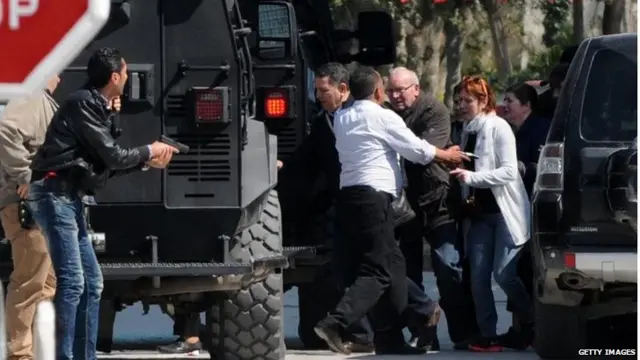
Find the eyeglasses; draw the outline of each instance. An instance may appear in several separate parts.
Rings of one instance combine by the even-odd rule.
[[[398,95],[403,93],[407,90],[414,86],[416,86],[416,84],[412,84],[403,88],[399,88],[393,89],[390,88],[386,89],[386,93],[389,95],[393,95],[398,94]]]

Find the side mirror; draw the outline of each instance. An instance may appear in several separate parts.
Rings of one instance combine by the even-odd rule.
[[[356,61],[363,65],[376,66],[395,63],[396,59],[396,47],[394,23],[390,14],[383,11],[366,11],[358,14],[358,26],[356,31],[337,30],[334,35],[334,40],[339,43],[343,43],[348,42],[355,38],[358,42],[358,51],[355,55],[351,51],[351,46],[338,46],[338,56],[341,62],[346,63]]]
[[[258,48],[258,57],[267,60],[280,60],[296,58],[298,49],[298,33],[294,8],[290,3],[283,1],[264,1],[259,3],[258,8],[258,34],[257,38]]]

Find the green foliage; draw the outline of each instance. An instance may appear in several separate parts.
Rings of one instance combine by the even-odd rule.
[[[563,36],[563,27],[566,23],[571,11],[571,5],[569,1],[559,1],[537,0],[541,2],[538,4],[544,13],[543,25],[545,30],[543,37],[543,43],[548,47],[554,46]]]
[[[557,64],[562,53],[565,48],[572,44],[572,25],[565,16],[562,21],[554,24],[553,42],[540,52],[533,54],[528,64],[527,68],[515,71],[505,79],[500,79],[495,71],[486,74],[489,81],[496,91],[500,92],[505,90],[509,86],[531,80],[545,80],[553,67]],[[557,1],[553,4],[549,4],[554,6],[559,3],[569,3],[562,1]],[[545,37],[548,29],[545,24]],[[544,0],[545,4],[548,1]]]

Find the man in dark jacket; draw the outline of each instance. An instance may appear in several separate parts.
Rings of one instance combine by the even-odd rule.
[[[401,241],[401,248],[406,259],[408,277],[417,283],[422,284],[423,258],[423,236],[430,245],[432,265],[440,295],[440,304],[447,318],[449,334],[453,343],[458,343],[460,348],[467,348],[463,343],[475,334],[477,325],[472,311],[473,307],[467,286],[463,281],[462,252],[463,245],[458,233],[456,221],[451,211],[452,200],[449,179],[449,170],[441,163],[433,162],[427,165],[416,164],[404,161],[407,183],[407,197],[418,215],[414,224],[409,224]],[[418,78],[414,71],[399,66],[390,72],[387,93],[392,107],[405,121],[408,127],[418,136],[439,148],[444,148],[450,145],[451,122],[447,108],[430,94],[420,91]],[[437,338],[429,339],[436,343],[432,348],[437,346]]]
[[[28,199],[33,216],[48,242],[51,260],[57,277],[55,306],[57,330],[56,347],[58,360],[83,359],[95,359],[98,328],[98,312],[103,284],[101,270],[87,232],[82,198],[86,195],[94,195],[96,191],[103,187],[111,176],[151,167],[164,168],[177,150],[160,142],[129,149],[117,146],[112,133],[113,102],[122,94],[127,78],[126,62],[116,49],[104,48],[95,52],[88,61],[87,72],[89,80],[86,88],[72,93],[55,114],[47,130],[43,144],[38,150],[31,164],[32,173]],[[77,308],[80,303],[84,304],[82,309]]]
[[[352,105],[353,101],[348,88],[349,74],[344,65],[337,63],[327,63],[319,68],[315,74],[315,83],[316,95],[321,103],[323,110],[313,121],[310,133],[291,157],[284,162],[281,170],[283,177],[290,177],[293,173],[298,174],[302,173],[309,182],[324,175],[326,189],[311,204],[309,211],[315,214],[320,214],[328,210],[333,204],[340,189],[340,178],[341,166],[335,146],[335,137],[333,131],[333,118],[335,113]],[[421,333],[439,320],[440,310],[438,304],[430,299],[415,283],[408,281],[408,306],[407,310],[409,322],[413,324],[412,329],[416,334]],[[350,259],[346,257],[345,244],[346,239],[334,239],[333,247],[332,272],[339,287],[340,293],[335,302],[342,296],[342,292],[347,285],[343,276],[347,271]],[[345,338],[352,343],[350,347],[363,348],[357,345],[370,345],[373,340],[373,334],[368,320],[364,319],[348,329],[351,333]]]

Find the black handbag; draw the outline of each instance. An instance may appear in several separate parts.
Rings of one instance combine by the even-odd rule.
[[[403,188],[400,193],[398,197],[392,203],[392,208],[394,219],[394,226],[397,227],[406,223],[412,220],[416,217],[416,214],[409,203]]]

